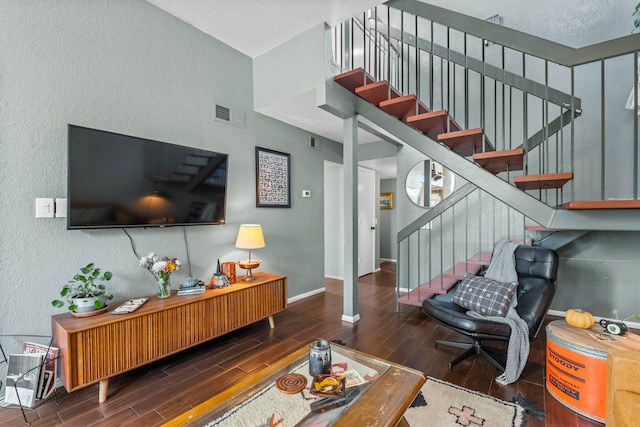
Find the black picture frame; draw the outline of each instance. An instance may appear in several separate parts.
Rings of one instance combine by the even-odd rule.
[[[256,146],[255,152],[256,160],[256,207],[270,207],[289,208],[291,204],[290,179],[290,154]]]

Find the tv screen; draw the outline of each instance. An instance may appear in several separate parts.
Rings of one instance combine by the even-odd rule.
[[[68,129],[68,229],[128,227],[153,227],[202,224],[221,224],[225,222],[225,210],[228,156],[224,154],[78,126],[69,124]]]

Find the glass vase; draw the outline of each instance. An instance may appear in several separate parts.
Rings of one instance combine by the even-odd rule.
[[[158,278],[157,280],[158,288],[157,297],[160,298],[166,298],[170,297],[171,293],[171,286],[170,279],[168,276],[166,279],[162,278]]]

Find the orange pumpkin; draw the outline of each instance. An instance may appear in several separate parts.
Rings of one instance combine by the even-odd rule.
[[[595,322],[594,318],[591,313],[580,309],[570,309],[566,311],[565,319],[568,324],[574,327],[585,329],[591,328]]]

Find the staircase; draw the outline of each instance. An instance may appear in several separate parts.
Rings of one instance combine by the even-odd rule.
[[[418,286],[409,291],[408,289],[404,290],[404,294],[397,299],[397,303],[417,306],[421,306],[423,301],[432,297],[438,294],[443,294],[453,287],[457,281],[463,278],[465,274],[475,274],[484,266],[488,266],[491,258],[491,251],[483,251],[476,254],[471,257],[463,263],[459,263],[449,270]]]
[[[335,76],[334,81],[362,98],[415,129],[446,146],[459,155],[465,157],[471,157],[478,165],[494,174],[502,172],[523,171],[524,150],[520,148],[516,149],[482,152],[483,146],[483,132],[482,128],[462,129],[446,109],[433,112],[412,94],[403,96],[386,81],[376,81],[360,67]],[[557,173],[515,176],[513,180],[515,186],[523,190],[559,189],[573,178],[573,174],[569,172]]]
[[[446,291],[466,273],[474,273],[490,260],[492,246],[502,237],[534,244],[527,233],[551,233],[539,240],[546,245],[562,246],[592,230],[640,229],[634,210],[640,208],[637,197],[638,169],[637,159],[632,162],[630,194],[625,197],[604,199],[609,186],[605,180],[608,163],[606,157],[616,150],[605,150],[606,122],[605,103],[588,105],[591,110],[601,108],[602,132],[578,136],[576,121],[583,113],[582,99],[576,96],[574,68],[587,63],[601,63],[600,87],[606,87],[605,60],[632,54],[635,63],[639,56],[638,49],[622,43],[600,58],[596,49],[584,53],[582,63],[563,60],[575,53],[534,37],[519,45],[521,35],[433,6],[407,0],[393,0],[349,21],[334,31],[334,61],[344,72],[337,72],[332,80],[354,95],[354,112],[367,120],[367,126],[376,125],[386,133],[453,171],[468,182],[443,201],[409,224],[398,233],[397,303],[420,305],[422,300]],[[601,156],[598,173],[602,180],[598,187],[577,187],[593,169],[583,169],[576,176],[576,158],[581,157],[580,168],[595,154]],[[485,61],[485,55],[498,53],[481,46],[481,53],[467,51],[467,37],[482,41],[490,32],[492,46],[502,47],[502,61]],[[550,63],[567,69],[571,83],[562,90],[549,84]],[[521,55],[522,68],[514,73],[505,66],[505,46]],[[530,78],[526,56],[541,58],[543,79]],[[638,119],[634,117],[633,130],[634,148],[627,158],[638,159]],[[464,39],[464,47],[449,45],[454,32]],[[574,187],[595,197],[576,200]],[[598,151],[592,148],[591,138],[600,138]],[[606,96],[603,89],[589,100]],[[440,36],[434,33],[436,27],[443,29]]]

